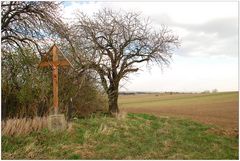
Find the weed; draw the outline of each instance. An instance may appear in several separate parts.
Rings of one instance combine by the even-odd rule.
[[[76,154],[74,154],[72,155],[67,159],[75,160],[78,159],[81,159],[80,155]]]

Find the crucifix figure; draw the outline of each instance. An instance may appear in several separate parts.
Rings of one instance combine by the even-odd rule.
[[[39,67],[47,67],[51,66],[53,71],[52,73],[53,81],[53,100],[54,114],[57,114],[58,112],[58,77],[58,67],[61,66],[72,66],[71,64],[58,47],[54,44],[45,55],[41,61],[39,65]]]

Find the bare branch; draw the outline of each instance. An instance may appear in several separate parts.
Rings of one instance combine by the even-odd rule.
[[[37,50],[40,54],[43,53],[42,49],[39,45],[44,42],[52,36],[57,35],[65,29],[64,25],[59,17],[58,10],[59,12],[59,4],[61,4],[57,2],[53,2],[21,1],[2,1],[1,4],[2,7],[1,12],[1,36],[2,50],[7,48],[11,49],[12,48],[18,47],[23,48],[23,46],[27,46]],[[10,41],[13,42],[15,43],[10,43]]]

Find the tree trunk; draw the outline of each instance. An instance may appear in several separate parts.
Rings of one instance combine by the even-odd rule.
[[[108,109],[110,114],[113,115],[117,115],[115,114],[119,113],[118,102],[118,87],[114,88],[111,88],[108,93],[108,97],[109,109]]]

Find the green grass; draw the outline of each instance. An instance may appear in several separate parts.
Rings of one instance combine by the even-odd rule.
[[[185,119],[171,118],[162,118],[145,114],[128,114],[126,118],[118,119],[105,116],[99,116],[83,119],[79,119],[74,121],[72,129],[61,133],[51,133],[46,129],[39,132],[33,133],[27,136],[14,137],[2,136],[2,159],[238,159],[238,137],[233,137],[225,136],[211,132],[211,126],[202,124]]]

